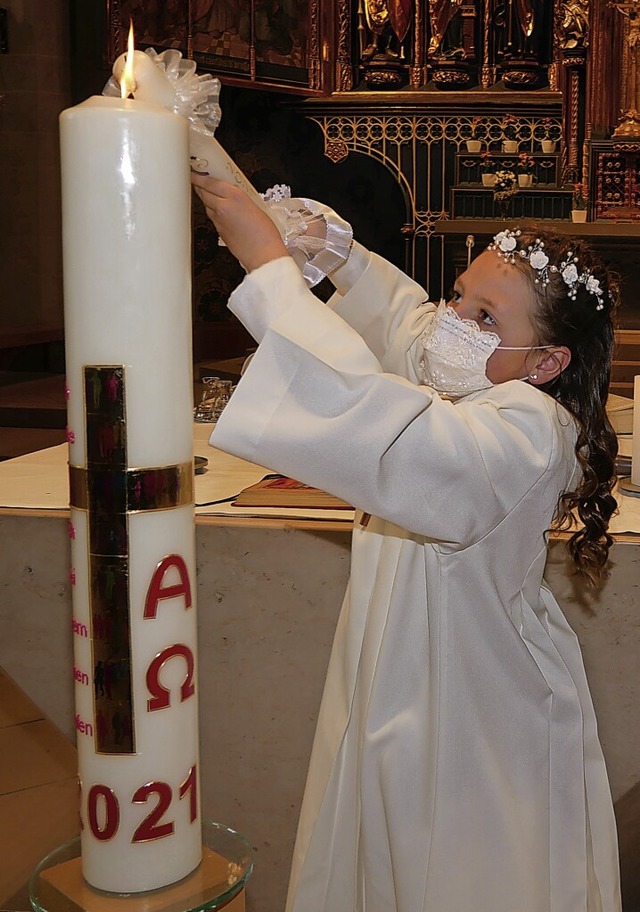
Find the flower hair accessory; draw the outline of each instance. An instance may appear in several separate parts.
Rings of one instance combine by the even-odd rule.
[[[489,244],[487,249],[496,251],[499,257],[511,264],[515,263],[517,257],[528,261],[535,274],[535,284],[549,285],[551,273],[559,273],[568,289],[568,297],[575,301],[579,285],[583,284],[588,292],[597,298],[596,311],[604,309],[604,291],[598,279],[587,268],[579,272],[579,258],[570,250],[563,261],[559,265],[551,264],[543,240],[537,238],[525,248],[518,249],[518,239],[522,233],[520,229],[515,230],[505,229],[494,236],[493,242]]]

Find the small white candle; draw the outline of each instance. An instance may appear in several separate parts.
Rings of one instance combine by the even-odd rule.
[[[183,490],[191,491],[193,388],[191,342],[191,201],[187,121],[159,106],[130,99],[93,97],[61,114],[66,359],[72,500],[71,524],[75,693],[82,822],[82,874],[93,887],[112,892],[136,892],[158,888],[183,878],[201,862],[202,846],[198,788],[197,692],[196,683],[195,531],[192,498],[177,497],[171,482],[184,469]],[[125,506],[119,513],[123,485],[129,489]],[[154,467],[166,468],[166,474],[149,471]]]
[[[196,170],[240,187],[277,223],[277,217],[248,179],[233,161],[213,135],[198,131],[191,126],[190,131],[190,153]],[[135,84],[132,89],[133,98],[163,106],[170,110],[174,109],[176,92],[171,81],[146,53],[136,50],[134,54],[134,62]],[[128,54],[122,54],[115,61],[112,69],[113,75],[118,82],[122,82]]]
[[[631,480],[634,485],[640,486],[640,375],[634,376],[634,396],[633,419],[632,452],[632,463]]]

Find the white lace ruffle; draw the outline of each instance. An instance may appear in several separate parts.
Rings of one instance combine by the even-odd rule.
[[[208,136],[212,136],[221,120],[221,109],[219,104],[220,80],[210,74],[197,75],[195,61],[183,58],[181,52],[175,49],[168,49],[158,54],[154,49],[150,48],[144,52],[164,73],[171,83],[175,92],[173,112],[185,117],[196,132]],[[103,90],[103,95],[120,97],[120,82],[112,75]]]
[[[306,281],[313,287],[347,261],[353,242],[353,234],[351,226],[329,207],[310,199],[291,197],[289,188],[285,185],[277,185],[263,194],[263,198],[276,213],[285,245],[300,268]]]

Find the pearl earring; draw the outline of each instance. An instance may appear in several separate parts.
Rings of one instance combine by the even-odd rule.
[[[529,375],[531,380],[537,380],[538,378],[538,377],[537,373],[533,373]]]

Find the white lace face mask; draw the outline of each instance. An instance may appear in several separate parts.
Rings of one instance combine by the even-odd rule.
[[[489,358],[496,349],[522,351],[549,347],[544,346],[509,347],[500,345],[501,339],[496,333],[481,330],[474,320],[460,318],[455,310],[442,300],[426,331],[422,334],[421,341],[424,351],[421,361],[423,382],[442,394],[458,397],[494,386],[486,374],[486,365]]]

